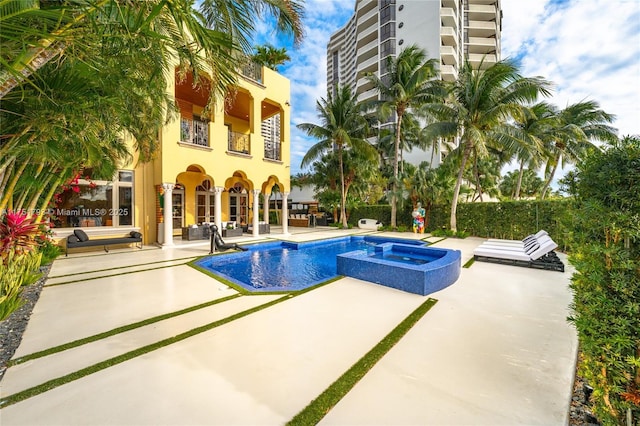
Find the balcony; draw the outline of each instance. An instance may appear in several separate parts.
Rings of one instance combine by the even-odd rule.
[[[454,66],[450,65],[440,65],[440,71],[441,79],[445,81],[455,81],[457,78],[457,74],[458,76],[457,70]]]
[[[194,119],[181,118],[180,142],[184,144],[189,144],[204,147],[209,147],[208,122],[194,117]]]
[[[458,64],[458,57],[456,49],[450,46],[440,46],[440,55],[442,63],[446,65],[450,65],[457,66]]]
[[[244,154],[249,155],[251,152],[251,141],[250,134],[246,134],[232,131],[228,131],[228,152]]]
[[[496,19],[496,7],[493,5],[486,5],[470,4],[467,13],[470,20],[489,21]]]
[[[453,28],[449,27],[440,27],[440,34],[441,40],[443,45],[457,47],[458,43],[458,36],[456,32]]]
[[[496,54],[486,54],[488,55],[480,54],[468,54],[467,59],[474,69],[485,69],[493,65],[497,62]]]
[[[483,38],[494,36],[496,35],[496,26],[495,22],[490,22],[478,21],[470,20],[468,26],[468,33],[469,37],[485,37]]]
[[[453,8],[446,7],[442,7],[440,10],[440,14],[442,25],[446,27],[450,27],[455,29],[458,28],[457,22],[458,20],[458,16],[456,12]]]
[[[473,37],[469,37],[468,44],[467,43],[469,53],[473,53],[482,54],[492,53],[496,51],[496,39],[494,38]]]

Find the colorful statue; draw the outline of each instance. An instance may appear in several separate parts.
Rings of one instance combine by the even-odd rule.
[[[421,203],[418,203],[417,206],[412,213],[413,219],[413,232],[422,234],[424,233],[425,219],[425,215],[426,213],[424,208],[423,210]]]

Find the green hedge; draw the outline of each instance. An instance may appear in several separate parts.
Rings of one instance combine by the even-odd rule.
[[[493,203],[462,203],[458,205],[457,216],[458,230],[465,231],[470,235],[491,238],[521,239],[544,228],[559,245],[562,249],[566,249],[568,230],[563,220],[567,213],[572,201],[568,200],[545,200],[543,201],[516,201]],[[356,226],[359,219],[364,218],[377,219],[387,226],[390,222],[390,205],[374,205],[355,208],[351,213],[349,223]],[[426,228],[428,232],[437,229],[448,229],[450,218],[450,206],[439,205],[431,208],[429,214],[429,218]],[[410,227],[412,222],[411,212],[412,208],[408,202],[398,210],[397,225]]]

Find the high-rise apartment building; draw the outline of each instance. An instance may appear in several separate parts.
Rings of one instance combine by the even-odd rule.
[[[364,77],[365,73],[373,73],[383,79],[387,73],[386,65],[388,56],[393,57],[404,47],[414,44],[426,51],[429,58],[439,58],[441,79],[454,81],[465,59],[473,65],[486,67],[500,60],[501,19],[502,15],[500,0],[356,0],[354,13],[345,26],[332,35],[327,46],[327,87],[331,92],[339,85],[349,85],[356,90],[359,101],[377,99],[378,93]],[[430,159],[418,151],[405,154],[404,159],[414,163]],[[433,162],[439,164],[439,157]]]

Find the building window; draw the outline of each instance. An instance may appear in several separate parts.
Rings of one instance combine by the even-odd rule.
[[[380,40],[382,41],[395,37],[395,25],[393,22],[389,22],[381,27],[380,30]]]
[[[381,44],[380,55],[381,59],[391,55],[395,55],[395,42],[392,40],[386,40]]]
[[[54,226],[63,228],[72,227],[129,226],[133,225],[134,194],[133,189],[133,171],[127,170],[120,170],[113,181],[91,180],[91,170],[85,170],[82,176],[75,179],[69,184],[65,186],[63,191],[55,196],[55,207],[50,210]]]
[[[380,9],[380,24],[384,24],[391,21],[395,21],[395,5],[391,4],[388,6]]]

